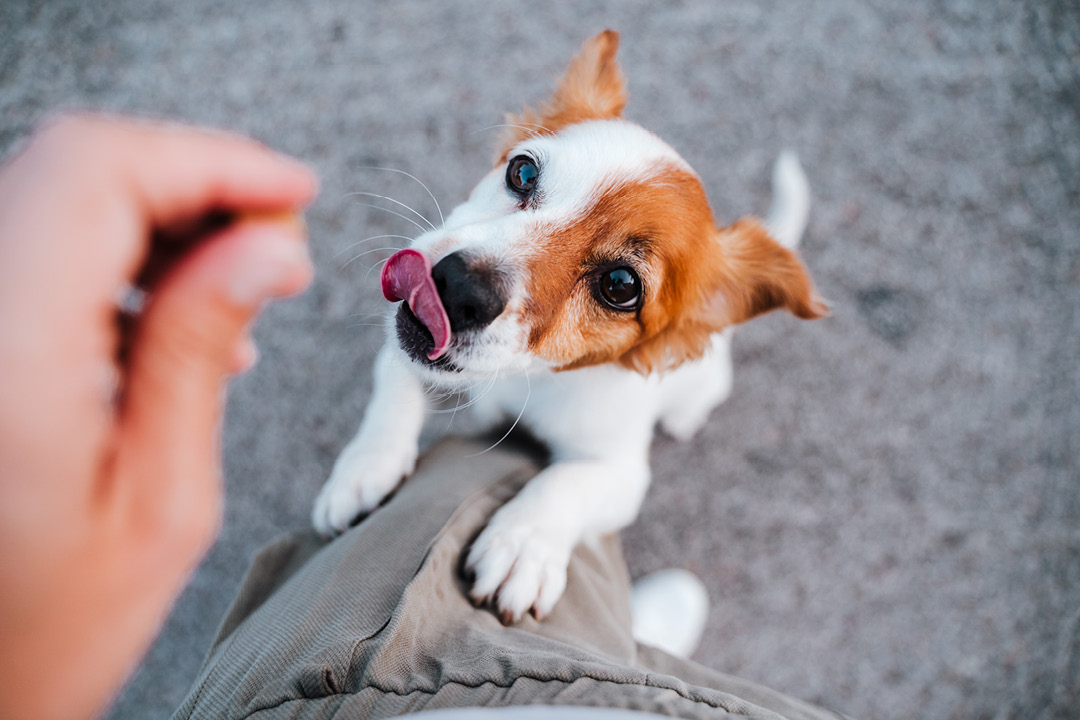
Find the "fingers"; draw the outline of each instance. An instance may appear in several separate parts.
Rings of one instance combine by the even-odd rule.
[[[104,115],[80,114],[60,116],[45,126],[0,177],[0,188],[22,195],[20,203],[52,243],[47,252],[39,252],[42,267],[54,262],[57,246],[80,272],[69,272],[62,286],[83,289],[88,293],[114,292],[120,277],[131,282],[146,260],[152,238],[177,226],[189,225],[210,213],[234,214],[255,211],[296,211],[307,205],[317,193],[317,179],[309,168],[250,139],[220,131]],[[55,213],[56,207],[65,207],[66,213]]]
[[[127,118],[88,114],[61,117],[43,132],[49,141],[63,149],[63,153],[83,158],[88,171],[105,182],[112,182],[129,190],[143,220],[152,227],[160,227],[199,216],[210,210],[267,210],[302,207],[312,200],[317,191],[317,178],[306,165],[269,149],[252,139],[222,131]]]
[[[252,360],[254,349],[246,330],[265,301],[297,292],[308,284],[312,272],[299,226],[289,221],[260,220],[231,227],[197,248],[163,279],[150,300],[135,335],[119,422],[116,463],[122,512],[140,522],[154,523],[156,533],[167,537],[172,526],[194,553],[203,550],[215,532],[220,501],[218,440],[225,378]]]

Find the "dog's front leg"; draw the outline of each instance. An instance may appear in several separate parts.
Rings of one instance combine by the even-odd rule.
[[[514,622],[531,610],[538,619],[548,615],[564,591],[570,554],[577,544],[625,527],[636,518],[649,481],[649,470],[646,458],[635,459],[611,459],[592,461],[556,462],[531,480],[517,496],[497,511],[473,544],[467,556],[466,569],[475,577],[470,595],[476,604],[490,604],[505,625]]]
[[[316,500],[312,516],[314,527],[323,535],[330,536],[343,532],[358,518],[374,510],[414,468],[418,451],[418,441],[425,415],[426,397],[420,380],[408,366],[408,361],[396,348],[389,344],[380,351],[375,362],[373,392],[357,434],[338,457],[330,476]]]

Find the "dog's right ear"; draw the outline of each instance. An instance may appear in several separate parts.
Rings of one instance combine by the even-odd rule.
[[[619,43],[619,34],[612,30],[606,30],[587,40],[567,69],[552,98],[537,111],[527,107],[518,115],[508,115],[506,122],[511,126],[500,144],[498,162],[504,161],[510,149],[519,142],[536,135],[553,134],[565,126],[593,119],[612,119],[620,117],[628,98],[625,79],[615,58]]]
[[[777,309],[785,309],[797,317],[809,320],[824,317],[830,313],[828,306],[815,291],[810,275],[795,253],[776,242],[762,224],[754,218],[744,218],[729,227],[719,231],[717,239],[722,249],[721,271],[718,275],[716,293],[711,304],[717,329],[744,322],[761,314]]]

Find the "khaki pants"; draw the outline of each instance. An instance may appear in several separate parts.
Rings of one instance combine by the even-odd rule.
[[[450,439],[425,454],[415,473],[386,505],[333,542],[323,543],[311,532],[291,535],[265,548],[257,557],[224,621],[200,675],[175,718],[378,718],[438,708],[534,704],[617,707],[685,717],[822,718],[838,716],[758,686],[636,644],[631,637],[628,600],[629,576],[616,536],[576,550],[570,562],[566,592],[551,615],[541,623],[529,616],[513,627],[503,627],[491,612],[471,606],[459,570],[462,553],[493,512],[537,472],[537,465],[526,456],[501,448],[470,458],[484,446]]]

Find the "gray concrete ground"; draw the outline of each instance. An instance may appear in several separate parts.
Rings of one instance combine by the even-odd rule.
[[[798,149],[811,179],[815,201],[804,256],[835,313],[813,324],[770,315],[736,334],[736,390],[698,438],[685,445],[660,437],[654,445],[655,482],[640,520],[623,534],[634,574],[669,565],[688,566],[707,582],[714,606],[699,661],[864,718],[1062,718],[1080,715],[1080,485],[1078,475],[1080,308],[1080,14],[1075,3],[978,0],[761,2],[401,3],[167,0],[107,2],[5,0],[0,7],[0,151],[56,107],[93,107],[171,117],[244,131],[315,164],[325,185],[308,218],[319,278],[306,296],[271,308],[255,330],[263,362],[232,388],[226,429],[227,517],[221,539],[196,574],[152,650],[110,713],[113,718],[164,718],[180,702],[253,551],[283,530],[305,525],[311,501],[370,395],[369,368],[381,334],[372,315],[383,307],[370,266],[387,253],[364,255],[349,246],[366,236],[412,231],[395,217],[363,206],[351,191],[385,193],[434,214],[428,196],[406,180],[365,166],[399,167],[425,180],[445,207],[459,200],[489,164],[494,130],[505,112],[542,98],[582,39],[607,26],[623,31],[622,59],[632,94],[628,114],[672,143],[698,168],[721,221],[768,207],[768,167],[783,146]]]

